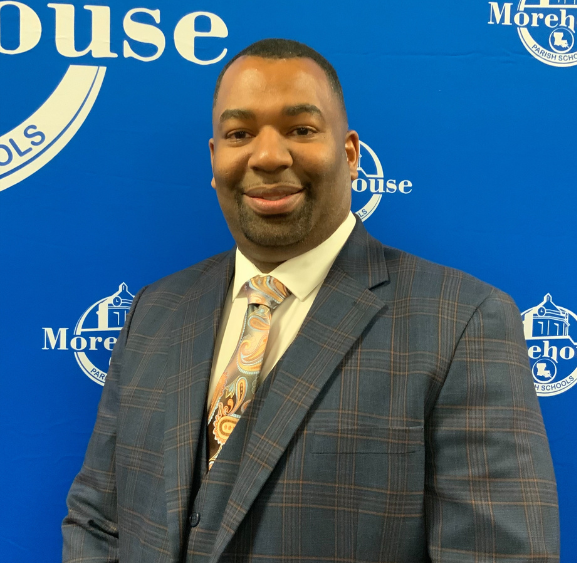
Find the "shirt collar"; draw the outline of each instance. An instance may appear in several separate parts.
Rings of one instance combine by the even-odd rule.
[[[304,301],[313,290],[323,282],[337,256],[350,235],[356,223],[355,217],[351,211],[345,220],[330,237],[314,248],[302,254],[284,262],[268,274],[274,277],[284,284],[299,301]],[[232,294],[233,300],[237,298],[244,283],[257,275],[263,275],[261,271],[237,249],[235,259],[235,275]]]

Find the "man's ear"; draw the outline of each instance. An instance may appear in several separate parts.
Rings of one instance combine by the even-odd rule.
[[[345,139],[345,150],[350,171],[351,181],[354,181],[358,176],[358,166],[360,154],[360,147],[359,136],[357,132],[353,130],[349,130],[346,134]]]
[[[209,145],[211,162],[211,166],[214,170],[213,165],[214,159],[214,139],[210,138],[212,139],[209,139]],[[214,176],[214,172],[213,170],[213,176],[211,180],[211,185],[214,189],[216,188]]]

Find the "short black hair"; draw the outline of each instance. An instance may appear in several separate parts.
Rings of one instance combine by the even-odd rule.
[[[335,93],[346,116],[346,109],[342,87],[337,74],[333,66],[319,53],[305,44],[293,40],[277,38],[268,38],[256,42],[250,45],[241,51],[225,64],[217,79],[213,97],[213,108],[215,107],[218,94],[223,77],[228,68],[239,58],[243,56],[251,56],[272,59],[309,58],[319,65],[324,72],[334,93]]]

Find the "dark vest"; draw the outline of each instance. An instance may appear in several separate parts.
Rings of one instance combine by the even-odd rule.
[[[276,372],[276,365],[258,390],[254,398],[232,432],[212,468],[207,473],[207,433],[206,420],[202,427],[197,451],[192,492],[193,500],[189,518],[189,536],[186,563],[201,563],[209,560],[231,492],[235,484],[245,449],[260,411]]]

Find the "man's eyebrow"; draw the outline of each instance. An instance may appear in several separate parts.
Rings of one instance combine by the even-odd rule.
[[[304,113],[316,114],[323,118],[323,115],[321,111],[316,105],[303,103],[291,106],[288,106],[283,109],[283,114],[290,116],[295,116]]]
[[[282,114],[289,116],[295,116],[304,113],[315,114],[323,117],[321,110],[316,105],[304,103],[284,107]],[[222,123],[229,119],[238,119],[242,120],[255,119],[256,117],[255,113],[250,110],[239,108],[229,109],[224,110],[219,119],[219,122]]]
[[[254,119],[256,115],[252,111],[244,109],[226,109],[221,115],[219,121],[221,123],[229,119]]]

